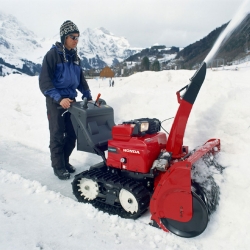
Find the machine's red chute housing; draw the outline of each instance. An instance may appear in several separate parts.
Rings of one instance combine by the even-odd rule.
[[[166,148],[167,151],[172,153],[172,159],[180,159],[188,153],[185,147],[183,147],[183,140],[188,119],[197,96],[205,78],[206,72],[206,63],[204,62],[196,72],[192,78],[190,84],[186,86],[177,92],[177,97],[179,104],[180,104],[176,115],[174,119],[173,124],[169,136]],[[181,97],[180,93],[182,90],[186,90],[182,97]]]

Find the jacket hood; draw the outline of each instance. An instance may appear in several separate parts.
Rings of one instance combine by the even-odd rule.
[[[62,54],[64,59],[64,62],[68,62],[68,61],[67,57],[72,58],[70,59],[71,61],[73,57],[74,58],[73,61],[75,64],[80,65],[80,59],[78,55],[77,54],[77,47],[74,49],[69,50],[59,42],[56,42],[55,45],[52,45],[51,49],[56,49],[58,54]]]
[[[56,42],[56,43],[52,45],[51,49],[52,49],[56,48],[58,52],[59,53],[63,53],[63,46],[61,42]],[[76,53],[76,49],[69,50],[65,47],[64,46],[65,53],[70,55],[71,56],[75,54]]]

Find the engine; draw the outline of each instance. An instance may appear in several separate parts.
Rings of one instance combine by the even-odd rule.
[[[130,171],[138,173],[149,173],[152,167],[153,163],[160,153],[160,152],[166,148],[166,143],[167,141],[166,134],[158,131],[160,128],[159,124],[153,131],[149,128],[149,123],[146,118],[145,120],[135,120],[128,122],[124,122],[123,124],[114,126],[112,130],[112,139],[108,141],[108,149],[107,166],[119,169],[124,170]],[[157,119],[152,119],[151,123],[160,124]]]

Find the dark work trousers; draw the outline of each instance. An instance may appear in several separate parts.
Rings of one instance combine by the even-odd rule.
[[[50,134],[50,143],[49,147],[50,147],[52,167],[55,169],[65,169],[65,164],[69,163],[69,158],[75,146],[76,141],[76,137],[75,133],[70,117],[71,113],[67,112],[62,116],[62,114],[67,110],[63,109],[57,109],[62,106],[54,102],[52,98],[46,97],[47,114],[48,118]]]

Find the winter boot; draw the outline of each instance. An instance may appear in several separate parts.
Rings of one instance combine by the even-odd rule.
[[[64,180],[69,179],[70,177],[70,173],[65,169],[54,169],[54,173],[59,179]]]
[[[74,168],[71,164],[67,163],[65,165],[66,170],[70,173],[74,173],[76,171],[75,166]]]

